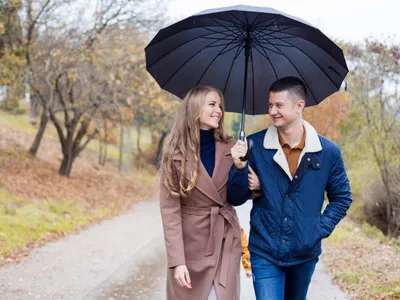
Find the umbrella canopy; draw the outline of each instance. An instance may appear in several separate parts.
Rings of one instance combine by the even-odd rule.
[[[145,49],[147,70],[155,79],[161,88],[181,98],[192,88],[199,85],[211,85],[220,89],[224,93],[226,111],[243,113],[242,128],[245,114],[255,115],[268,113],[268,98],[270,85],[278,79],[288,76],[293,76],[302,80],[307,88],[306,106],[315,105],[339,89],[348,71],[347,65],[341,49],[318,29],[304,21],[271,8],[238,5],[224,8],[206,10],[160,30]]]

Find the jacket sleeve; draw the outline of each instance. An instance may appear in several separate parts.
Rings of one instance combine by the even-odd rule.
[[[247,236],[243,228],[241,229],[242,237],[242,262],[243,266],[246,271],[250,271],[251,270],[250,255],[248,248],[248,241]]]
[[[228,185],[227,189],[228,197],[228,201],[234,206],[238,206],[244,204],[251,196],[250,190],[248,188],[248,168],[247,166],[241,169],[238,168],[233,164],[230,170],[228,180]]]
[[[258,190],[250,191],[250,199],[254,200],[258,198],[262,195],[262,189]],[[258,177],[261,185],[261,181],[259,175],[258,175],[259,173],[256,166],[253,161],[251,157],[249,159],[249,164]]]
[[[350,184],[346,172],[340,150],[336,145],[333,165],[330,171],[326,190],[329,203],[320,218],[322,230],[323,238],[327,237],[331,234],[335,227],[345,216],[352,202]]]
[[[184,250],[184,246],[182,228],[181,205],[180,196],[173,196],[168,193],[168,190],[164,183],[164,177],[161,173],[160,188],[160,206],[163,228],[166,247],[167,255],[168,268],[173,268],[179,265],[186,265]]]

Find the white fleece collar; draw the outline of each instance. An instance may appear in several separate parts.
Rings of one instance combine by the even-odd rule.
[[[306,135],[305,145],[304,149],[306,153],[317,152],[321,151],[322,147],[317,133],[316,131],[307,121],[303,120],[303,125],[305,129]],[[277,149],[281,148],[279,141],[278,131],[275,126],[271,125],[268,129],[265,135],[263,144],[265,149]]]
[[[279,142],[278,130],[275,126],[271,125],[268,129],[265,135],[263,144],[265,149],[274,149],[278,150],[274,156],[274,162],[275,160],[285,172],[291,180],[293,179],[289,169],[288,163],[281,146]],[[305,129],[306,137],[305,142],[305,146],[302,151],[299,158],[298,165],[300,164],[301,160],[305,153],[313,153],[318,152],[322,150],[322,147],[318,135],[316,131],[307,121],[303,120],[303,125]]]

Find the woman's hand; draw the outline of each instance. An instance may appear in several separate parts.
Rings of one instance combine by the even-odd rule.
[[[185,287],[189,289],[192,289],[192,287],[188,269],[187,269],[186,265],[181,265],[174,268],[174,277],[177,282],[181,287]]]
[[[241,161],[241,159],[240,158],[245,156],[247,152],[247,140],[244,141],[238,140],[235,144],[231,149],[231,152],[232,158],[236,167],[240,169],[245,167],[247,163],[247,161]]]

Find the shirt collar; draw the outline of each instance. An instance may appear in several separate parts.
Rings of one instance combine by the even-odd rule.
[[[293,149],[298,149],[303,150],[305,146],[306,135],[306,131],[303,125],[303,133],[301,142],[297,145],[292,148]],[[290,147],[290,146],[284,139],[280,134],[278,130],[278,134],[279,142],[282,148],[286,146]]]

